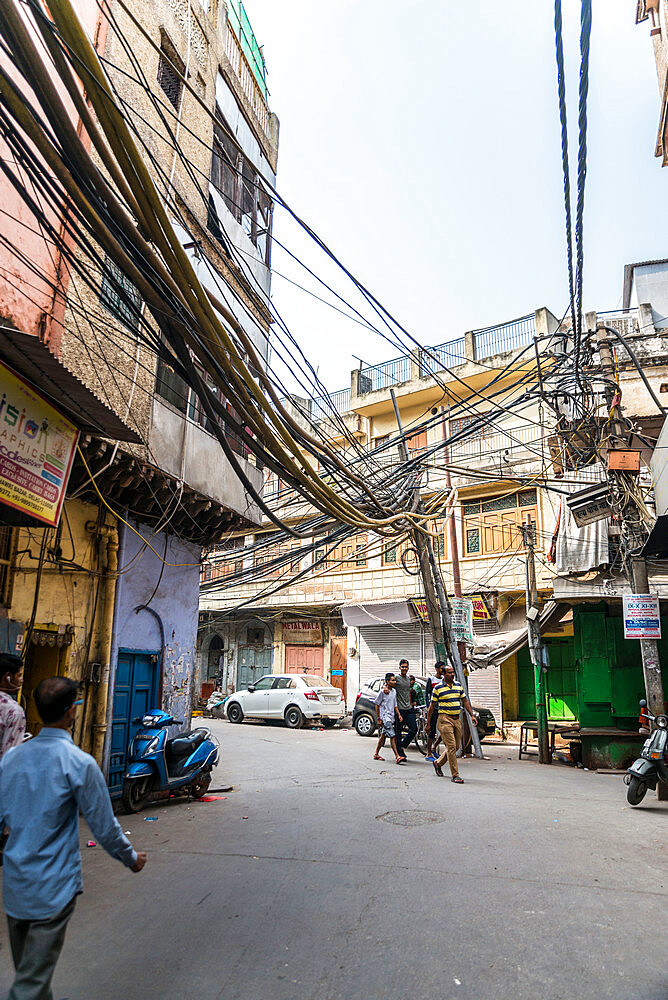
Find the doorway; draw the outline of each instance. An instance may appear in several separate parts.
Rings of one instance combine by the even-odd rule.
[[[550,663],[547,674],[547,712],[549,721],[574,721],[577,717],[576,674],[574,660],[574,641],[572,637],[549,638],[546,643],[549,655]],[[524,647],[517,654],[519,720],[531,720],[536,718],[534,669],[528,648]]]
[[[330,640],[330,681],[333,686],[338,688],[342,691],[344,702],[346,701],[347,683],[347,636],[332,636]]]
[[[324,667],[324,646],[291,645],[285,645],[285,673],[294,673],[314,674],[323,677]]]
[[[246,689],[249,684],[253,684],[264,675],[271,672],[272,654],[272,646],[238,646],[237,689]]]
[[[24,676],[20,702],[26,713],[26,730],[34,736],[38,734],[42,727],[33,696],[33,692],[42,680],[50,677],[67,675],[67,659],[69,647],[57,645],[57,636],[54,630],[53,634],[53,644],[50,639],[45,643],[31,643],[26,656],[24,667]]]
[[[120,796],[122,789],[122,780],[127,767],[130,744],[141,725],[142,718],[148,710],[157,706],[159,653],[119,650],[116,669],[111,731],[110,758],[108,781],[109,790],[112,797]]]

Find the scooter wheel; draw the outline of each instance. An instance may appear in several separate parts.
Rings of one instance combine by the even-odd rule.
[[[198,799],[203,797],[206,793],[211,783],[212,777],[210,773],[206,773],[199,776],[190,786],[190,793],[193,798]]]
[[[153,780],[150,776],[139,778],[124,781],[122,795],[122,803],[126,813],[137,813],[147,804],[151,796]]]
[[[647,783],[643,781],[636,776],[631,776],[628,786],[627,797],[627,801],[632,805],[636,805],[640,804],[645,796],[647,789]]]

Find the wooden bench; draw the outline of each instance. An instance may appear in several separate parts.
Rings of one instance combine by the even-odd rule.
[[[518,757],[521,761],[522,756],[538,755],[539,751],[538,744],[538,721],[524,721],[520,728],[520,739]],[[572,735],[576,737],[579,736],[579,726],[575,724],[548,722],[549,744],[550,755],[554,754],[556,736]],[[529,742],[529,736],[530,732],[535,737],[535,741]]]

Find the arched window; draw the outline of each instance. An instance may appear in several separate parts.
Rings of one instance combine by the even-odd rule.
[[[218,673],[222,671],[223,664],[222,660],[224,649],[224,644],[222,639],[218,634],[214,634],[209,645],[207,679],[214,679]]]

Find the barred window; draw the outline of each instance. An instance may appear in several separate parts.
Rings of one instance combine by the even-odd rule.
[[[11,602],[11,595],[13,579],[15,544],[15,530],[7,526],[0,527],[0,605],[9,606]]]
[[[163,34],[158,66],[157,80],[173,107],[178,110],[181,99],[182,81],[178,73],[184,74],[185,66],[167,37]]]
[[[104,261],[100,294],[100,300],[103,306],[125,326],[135,332],[138,328],[140,319],[142,302],[141,296],[138,290],[108,255]]]

